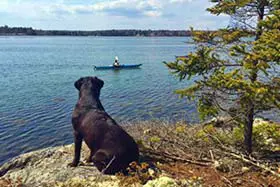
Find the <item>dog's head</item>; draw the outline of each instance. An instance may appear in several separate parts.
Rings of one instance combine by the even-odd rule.
[[[101,88],[103,87],[104,83],[101,79],[99,79],[96,77],[83,77],[81,78],[74,83],[76,84],[74,84],[77,90],[81,91],[86,90],[91,91],[99,96]]]

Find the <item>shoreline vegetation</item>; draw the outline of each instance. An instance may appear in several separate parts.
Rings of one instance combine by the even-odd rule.
[[[143,186],[148,187],[162,186],[167,187],[192,186],[196,187],[205,186],[280,186],[280,124],[274,122],[261,119],[255,119],[254,124],[253,140],[254,148],[251,155],[247,156],[242,153],[243,145],[243,136],[242,132],[244,127],[237,125],[225,118],[216,118],[203,124],[189,125],[184,122],[179,122],[172,124],[162,121],[155,120],[151,121],[143,121],[131,124],[123,124],[122,126],[132,135],[139,145],[141,157],[140,164],[131,164],[128,176],[118,174],[114,176],[109,176],[103,175],[91,164],[86,163],[85,160],[90,151],[83,145],[82,157],[80,165],[76,168],[71,168],[66,165],[72,161],[74,147],[73,144],[64,146],[54,147],[44,149],[24,154],[13,159],[0,166],[0,186],[13,186],[17,187],[24,186],[35,186],[77,187],[122,186],[126,187],[130,186],[137,187]]]
[[[6,26],[0,26],[0,36],[123,36],[144,37],[187,37],[191,36],[191,31],[185,30],[146,30],[126,29],[120,29],[102,30],[87,31],[75,30],[46,30],[34,29],[31,27],[11,27],[4,25]]]

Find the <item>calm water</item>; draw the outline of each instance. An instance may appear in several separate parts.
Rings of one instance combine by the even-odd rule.
[[[119,122],[159,118],[167,120],[185,120],[192,123],[197,120],[194,104],[181,100],[173,93],[174,89],[189,85],[188,81],[180,82],[169,74],[168,70],[161,61],[171,61],[175,59],[175,55],[184,55],[195,47],[184,43],[189,38],[173,38],[99,37],[0,37],[0,136],[0,164],[9,159],[22,153],[45,147],[73,143],[71,120],[71,113],[76,102],[78,93],[73,85],[76,80],[83,76],[97,76],[105,81],[101,94],[101,100],[107,112]],[[121,63],[129,64],[140,63],[144,64],[141,69],[114,71],[110,70],[102,71],[93,71],[93,65],[108,65],[112,63],[115,55],[118,55]]]

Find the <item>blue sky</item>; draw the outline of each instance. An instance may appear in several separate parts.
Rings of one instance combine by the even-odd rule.
[[[224,16],[214,16],[204,10],[212,5],[208,0],[0,0],[0,25],[17,26],[31,27],[39,29],[92,30],[115,29],[188,29],[192,26],[196,29],[215,29],[223,27],[227,25],[229,21],[228,17]]]

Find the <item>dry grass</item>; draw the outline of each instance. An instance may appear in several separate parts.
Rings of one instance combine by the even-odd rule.
[[[239,142],[234,139],[233,128],[227,128],[218,128],[212,125],[198,125],[190,126],[182,122],[174,124],[155,120],[156,121],[144,121],[136,123],[123,125],[125,128],[139,143],[142,156],[142,160],[154,163],[163,172],[175,178],[197,178],[201,177],[205,186],[276,186],[280,186],[279,170],[280,166],[278,159],[269,159],[264,157],[262,150],[255,150],[254,157],[248,157],[242,154]],[[250,162],[246,162],[247,158]],[[258,167],[259,165],[265,168]]]
[[[20,178],[15,179],[17,180],[13,180],[9,178],[0,178],[0,187],[24,187],[23,182],[22,184],[22,179]]]

